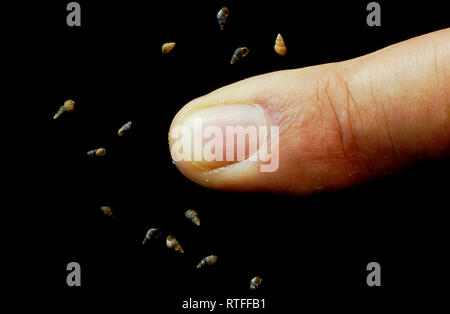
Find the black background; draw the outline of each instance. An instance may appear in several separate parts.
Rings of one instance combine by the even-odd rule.
[[[449,159],[424,162],[401,173],[351,189],[299,198],[267,195],[247,195],[216,192],[197,186],[181,175],[172,163],[167,143],[167,133],[173,116],[187,102],[217,88],[247,77],[273,71],[339,61],[365,54],[405,39],[449,26],[448,13],[435,1],[427,1],[418,6],[405,1],[381,1],[382,27],[367,27],[367,1],[271,1],[212,1],[80,1],[82,28],[66,26],[67,2],[35,4],[18,8],[21,18],[11,25],[12,34],[20,29],[21,36],[11,36],[19,49],[19,61],[10,61],[22,71],[10,79],[31,84],[16,95],[32,102],[37,114],[30,118],[40,124],[28,135],[36,140],[32,146],[36,157],[27,161],[33,170],[31,179],[23,179],[33,192],[18,198],[19,206],[29,197],[35,205],[18,218],[23,230],[30,219],[34,227],[24,234],[26,246],[16,246],[12,261],[20,260],[21,269],[15,274],[19,292],[33,306],[38,304],[53,310],[105,310],[123,308],[130,312],[152,313],[181,311],[182,301],[190,298],[225,302],[225,298],[265,298],[268,312],[283,309],[300,311],[312,306],[316,311],[340,309],[362,311],[387,309],[392,300],[401,308],[424,301],[426,292],[431,292],[437,300],[445,290],[440,287],[448,267],[444,254],[448,247],[448,229],[444,216],[448,208]],[[383,286],[369,288],[366,284],[366,265],[373,260],[381,264]],[[82,287],[66,287],[66,265],[73,260],[81,264]],[[174,234],[186,251],[182,257],[164,247],[166,234]],[[76,110],[53,122],[53,114],[66,99],[75,99]],[[164,237],[142,246],[141,242],[148,227],[162,227]],[[251,50],[248,57],[230,67],[229,61],[235,47],[246,46]],[[274,53],[273,45],[277,32],[283,35],[289,51],[284,58]],[[223,32],[219,30],[215,15],[222,6],[230,8],[230,16]],[[218,264],[198,271],[195,266],[203,257],[212,254],[219,255]],[[199,211],[202,225],[198,228],[184,218],[184,212],[190,207]],[[89,158],[85,151],[102,146],[107,148],[107,155],[102,158]],[[99,211],[102,205],[110,205],[120,222],[114,223]],[[249,292],[249,280],[256,275],[262,276],[263,283],[259,291]],[[169,55],[161,55],[161,44],[174,40],[177,45]],[[119,126],[133,120],[133,128],[121,138],[116,135]]]

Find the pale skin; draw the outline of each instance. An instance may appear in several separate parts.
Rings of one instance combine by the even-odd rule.
[[[250,78],[222,88],[188,103],[175,116],[170,129],[185,122],[187,116],[205,108],[220,106],[258,104],[269,124],[280,126],[279,147],[279,166],[276,172],[261,172],[257,161],[231,163],[178,161],[176,165],[181,172],[192,181],[206,187],[220,190],[269,192],[281,194],[304,195],[323,190],[343,189],[398,171],[420,159],[430,159],[446,157],[450,155],[450,27],[402,42],[361,57],[345,61],[291,70],[270,73]],[[175,141],[169,137],[169,147]]]

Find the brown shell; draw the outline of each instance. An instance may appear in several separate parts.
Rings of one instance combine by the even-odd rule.
[[[254,289],[258,288],[262,281],[262,278],[258,276],[257,276],[252,279],[251,278],[250,285],[250,289],[252,290],[256,290]]]
[[[100,157],[105,156],[106,152],[106,149],[104,148],[99,148],[97,149],[91,150],[87,152],[87,155],[90,156],[95,156],[93,155]]]
[[[101,157],[104,156],[106,153],[106,149],[104,148],[100,148],[98,149],[97,149],[95,154],[97,154],[95,155]]]
[[[174,236],[170,235],[166,237],[166,245],[168,248],[173,249],[177,252],[181,253],[182,255],[184,252],[184,251],[179,243]]]
[[[235,50],[231,59],[230,64],[233,64],[243,58],[247,56],[249,52],[249,49],[246,47],[240,47]]]
[[[109,206],[101,206],[100,208],[104,214],[105,215],[112,218],[116,223],[118,220]]]
[[[144,244],[149,240],[153,239],[154,238],[159,238],[159,237],[161,234],[161,232],[159,228],[150,228],[147,232],[143,241],[142,244]]]
[[[198,216],[198,213],[194,210],[190,209],[185,212],[185,217],[194,223],[195,225],[200,226],[200,220]]]
[[[128,122],[121,127],[118,131],[118,136],[122,136],[123,135],[125,131],[127,131],[131,128],[132,122],[130,121]]]
[[[164,43],[162,46],[162,52],[163,54],[167,54],[175,47],[176,43],[174,42],[170,42],[168,43]]]
[[[223,32],[229,13],[229,11],[227,7],[223,7],[222,10],[221,8],[217,14],[217,18],[219,25],[220,28]]]
[[[67,112],[71,112],[74,110],[74,106],[75,102],[74,101],[69,99],[70,100],[66,100],[63,105],[59,108],[57,112],[54,116],[53,119],[58,119],[61,115],[67,111]]]
[[[278,34],[276,38],[275,44],[274,47],[275,52],[282,56],[283,56],[286,54],[287,50],[285,43],[281,35],[282,34]]]
[[[216,263],[218,258],[216,255],[211,255],[202,259],[198,265],[197,264],[197,268],[201,268],[206,265],[212,265]]]
[[[74,101],[69,99],[65,101],[63,106],[66,108],[66,111],[70,112],[74,110],[74,106],[75,102]]]
[[[101,206],[101,209],[104,214],[108,216],[111,216],[112,215],[112,211],[110,207],[108,206]]]

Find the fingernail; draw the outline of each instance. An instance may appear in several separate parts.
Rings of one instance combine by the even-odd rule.
[[[259,148],[259,142],[263,135],[265,130],[267,132],[269,125],[267,116],[263,109],[258,105],[222,105],[196,109],[186,114],[181,120],[178,125],[171,128],[171,154],[175,162],[180,161],[190,161],[202,170],[211,170],[246,160],[250,156],[256,153]]]

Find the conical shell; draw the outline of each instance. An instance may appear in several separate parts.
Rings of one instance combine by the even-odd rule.
[[[101,206],[101,208],[100,208],[104,214],[105,215],[112,218],[113,220],[117,221],[117,219],[113,213],[110,207],[108,206]]]
[[[70,112],[74,110],[74,106],[75,102],[74,101],[69,99],[70,100],[66,100],[63,105],[59,108],[57,112],[54,116],[53,119],[58,119],[62,114],[66,112]]]
[[[108,206],[101,206],[101,209],[104,214],[108,216],[112,215],[112,211],[110,207]]]
[[[198,216],[198,213],[194,210],[190,209],[185,212],[185,217],[194,223],[195,225],[200,226],[200,220]]]
[[[249,51],[250,50],[246,47],[240,47],[235,50],[231,59],[230,64],[233,64],[243,58],[248,55]]]
[[[255,290],[260,285],[262,281],[261,277],[257,276],[252,279],[251,278],[250,284],[250,288],[251,290]]]
[[[162,52],[163,54],[167,54],[175,47],[176,43],[174,42],[170,42],[168,43],[164,43],[162,46]]]
[[[222,10],[221,8],[217,14],[217,17],[220,29],[223,31],[229,14],[229,11],[227,7],[223,7]]]
[[[206,265],[212,265],[216,263],[218,257],[215,255],[211,255],[202,259],[198,265],[197,264],[197,268],[201,268],[205,266]]]
[[[132,122],[130,121],[128,122],[121,127],[118,131],[118,136],[122,136],[123,135],[125,131],[127,131],[131,128]]]
[[[278,34],[276,38],[275,44],[274,47],[275,52],[282,56],[283,56],[286,54],[287,50],[285,43],[281,35],[282,34]]]
[[[161,234],[161,233],[159,228],[150,228],[147,232],[142,244],[144,244],[149,240],[150,240],[154,238],[158,238]]]
[[[173,249],[177,252],[181,253],[182,255],[184,252],[184,251],[179,243],[174,236],[170,235],[166,237],[166,245],[168,248]]]
[[[87,152],[87,155],[90,156],[95,156],[93,155],[100,157],[104,156],[106,153],[106,149],[104,148],[100,148],[92,150],[91,150]]]

